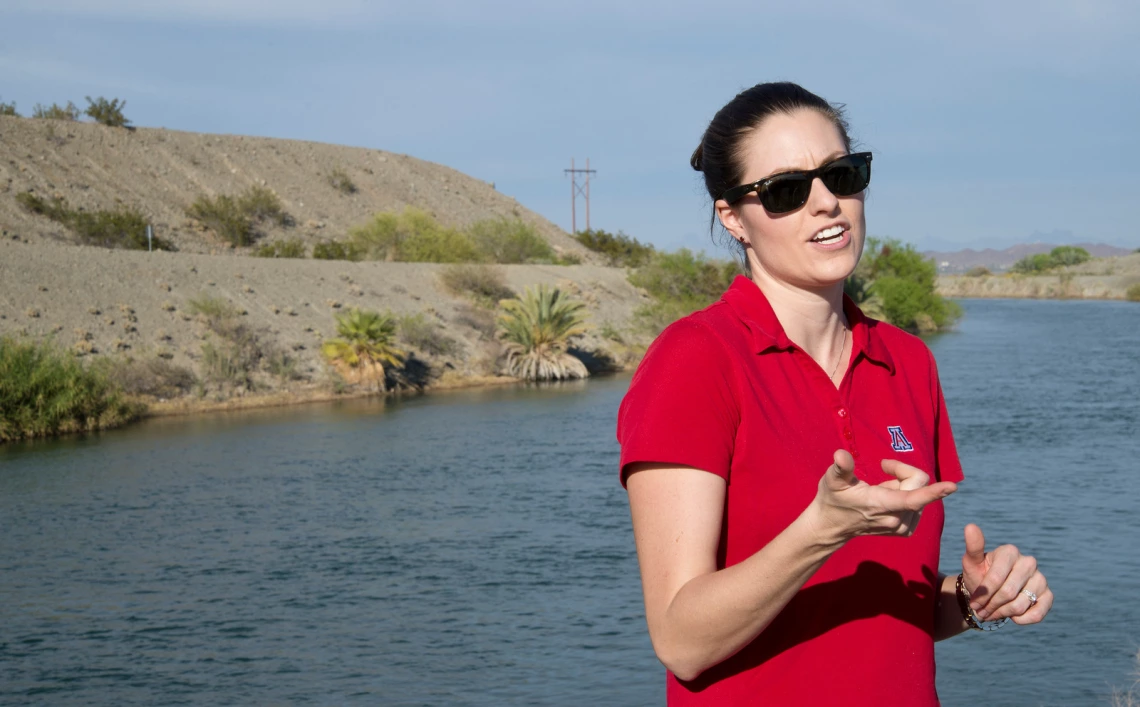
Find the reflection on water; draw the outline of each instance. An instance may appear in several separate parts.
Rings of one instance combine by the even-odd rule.
[[[625,495],[617,481],[614,419],[628,376],[544,387],[469,390],[393,401],[365,400],[161,420],[84,439],[53,440],[0,449],[0,704],[68,704],[650,704],[663,702],[664,678],[647,639]],[[961,331],[933,339],[968,480],[948,503],[942,570],[955,573],[963,523],[979,522],[993,543],[1014,541],[1039,557],[1061,599],[1048,624],[966,636],[939,645],[939,685],[944,704],[1105,704],[1112,685],[1125,685],[1140,634],[1140,608],[1131,600],[1140,585],[1140,524],[1134,511],[1140,477],[1131,471],[1140,452],[1140,307],[1114,303],[968,301]]]

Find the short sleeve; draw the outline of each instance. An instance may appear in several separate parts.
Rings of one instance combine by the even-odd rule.
[[[929,353],[930,359],[932,386],[932,393],[935,405],[935,444],[937,459],[936,478],[940,481],[961,482],[964,477],[962,466],[958,456],[945,401],[933,355]]]
[[[619,409],[616,435],[621,446],[620,481],[625,484],[627,466],[637,462],[652,462],[697,468],[728,479],[739,416],[739,405],[731,359],[722,340],[705,324],[686,318],[674,323],[651,345],[636,372]]]

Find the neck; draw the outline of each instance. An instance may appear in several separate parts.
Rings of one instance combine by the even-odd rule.
[[[843,346],[843,331],[848,325],[843,309],[843,282],[820,288],[802,288],[777,280],[753,263],[751,279],[765,295],[789,339],[829,371],[836,361],[840,359]]]

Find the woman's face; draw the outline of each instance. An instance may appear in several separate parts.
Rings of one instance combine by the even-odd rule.
[[[753,278],[766,277],[795,288],[815,290],[831,288],[853,272],[861,254],[865,238],[864,193],[846,197],[835,197],[818,178],[813,181],[808,201],[801,207],[788,213],[774,214],[766,212],[754,191],[730,206],[722,200],[715,202],[717,213],[727,230],[748,247]],[[777,173],[813,169],[847,152],[839,131],[829,119],[815,110],[805,109],[790,114],[778,113],[769,117],[741,141],[744,183],[751,183]],[[843,229],[838,237],[830,236],[837,225]]]

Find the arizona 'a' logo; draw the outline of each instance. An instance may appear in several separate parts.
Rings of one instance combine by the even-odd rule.
[[[899,452],[909,452],[914,450],[913,446],[906,437],[902,430],[901,426],[888,426],[888,431],[891,437],[891,446],[894,451]]]

